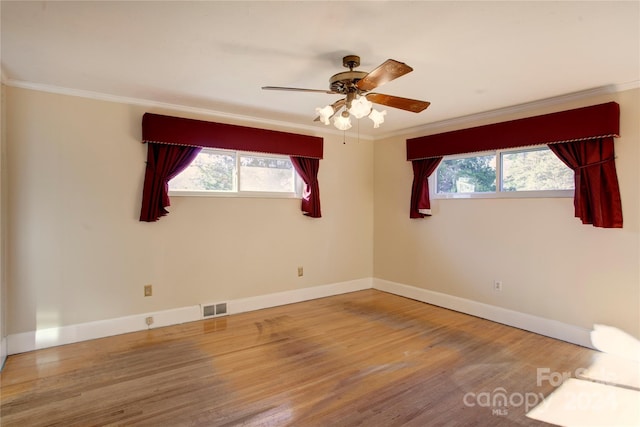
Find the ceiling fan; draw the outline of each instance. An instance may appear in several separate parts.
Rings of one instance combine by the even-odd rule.
[[[386,83],[413,71],[410,66],[392,59],[387,60],[369,73],[355,70],[360,64],[360,57],[356,55],[343,56],[343,66],[350,70],[335,74],[329,80],[330,85],[328,90],[311,89],[287,87],[269,86],[262,87],[263,90],[272,90],[310,92],[345,95],[345,96],[332,104],[322,108],[315,108],[318,115],[315,120],[328,124],[330,119],[334,117],[334,124],[338,129],[345,130],[351,127],[350,115],[360,118],[366,116],[372,119],[376,128],[384,121],[385,111],[380,112],[372,108],[372,103],[383,105],[411,112],[418,113],[426,109],[430,104],[429,102],[377,93],[368,93],[372,90]]]

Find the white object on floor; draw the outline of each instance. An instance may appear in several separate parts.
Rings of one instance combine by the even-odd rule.
[[[570,378],[551,394],[539,405],[527,414],[527,417],[541,421],[561,426],[604,426],[608,427],[619,426],[640,426],[640,391],[593,382]]]
[[[592,365],[586,369],[577,371],[576,376],[581,379],[591,380],[617,386],[621,386],[629,388],[633,388],[640,391],[640,361],[637,361],[612,354],[602,353],[597,355]]]

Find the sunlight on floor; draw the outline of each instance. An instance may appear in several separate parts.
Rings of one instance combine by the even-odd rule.
[[[545,398],[543,402],[526,415],[530,418],[562,426],[640,426],[640,341],[620,330],[608,326],[596,325],[591,333],[592,345],[602,352],[590,367],[576,372],[577,378],[569,378],[556,390]]]

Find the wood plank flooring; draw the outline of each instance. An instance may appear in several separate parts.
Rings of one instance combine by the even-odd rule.
[[[538,386],[537,368],[547,368],[552,372],[572,372],[590,366],[594,351],[499,324],[375,290],[367,290],[307,302],[68,345],[10,356],[0,378],[0,425],[4,426],[81,426],[114,425],[173,426],[477,426],[548,425],[526,418],[526,404],[517,396],[546,396],[555,389],[547,380]],[[512,399],[510,407],[493,400],[501,392]]]

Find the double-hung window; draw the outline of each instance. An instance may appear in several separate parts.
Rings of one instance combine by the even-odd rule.
[[[434,198],[541,197],[572,197],[574,186],[574,172],[568,167],[546,146],[532,148],[499,150],[477,153],[444,157],[435,172],[431,177]]]
[[[278,197],[299,197],[301,182],[288,156],[245,152],[241,151],[204,148],[187,168],[169,182],[170,195],[174,196],[187,195],[205,196]]]

